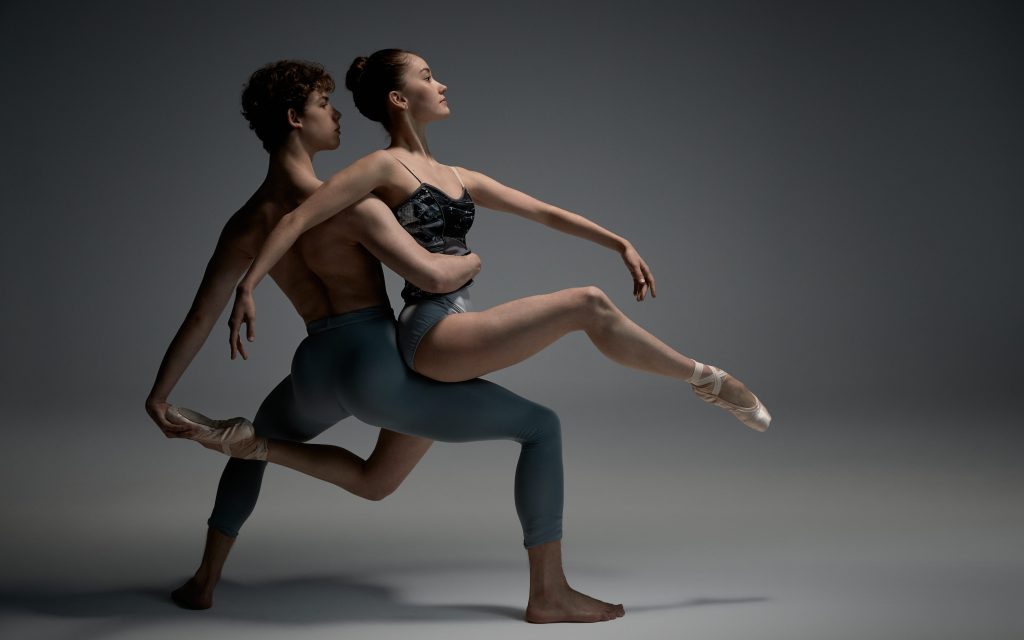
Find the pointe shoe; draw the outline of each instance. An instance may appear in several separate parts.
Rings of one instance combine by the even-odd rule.
[[[190,409],[172,406],[168,409],[167,414],[169,419],[192,427],[198,431],[197,435],[191,439],[198,442],[207,448],[221,452],[233,457],[245,459],[267,460],[267,439],[256,435],[253,424],[242,416],[223,420],[215,420]]]
[[[771,421],[771,417],[767,410],[756,396],[754,405],[750,407],[740,407],[719,397],[723,380],[729,373],[708,364],[711,374],[701,380],[704,364],[695,361],[694,373],[688,381],[692,386],[693,392],[704,401],[725,409],[745,425],[761,433],[767,429]],[[713,382],[712,390],[698,389],[697,387],[706,385]]]

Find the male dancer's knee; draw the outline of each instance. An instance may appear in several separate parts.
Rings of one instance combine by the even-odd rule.
[[[562,539],[563,477],[560,420],[555,412],[536,404],[534,409],[530,412],[531,432],[522,442],[522,451],[516,473],[516,506],[524,534],[524,547],[529,548],[548,542]]]
[[[246,460],[231,458],[226,465],[220,480],[213,509],[207,523],[211,527],[230,537],[237,537],[241,528],[254,510],[260,491],[263,476],[267,463],[259,460]]]
[[[526,420],[529,429],[523,440],[523,446],[538,447],[557,445],[560,449],[561,441],[561,428],[559,416],[552,410],[537,404],[530,412]]]
[[[389,496],[400,486],[402,480],[380,480],[372,478],[368,478],[360,488],[359,496],[370,501],[380,501]]]

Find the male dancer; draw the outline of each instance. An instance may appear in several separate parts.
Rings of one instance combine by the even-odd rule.
[[[328,102],[335,83],[319,65],[283,60],[254,72],[243,94],[243,113],[271,156],[267,176],[257,191],[226,224],[190,311],[168,349],[146,404],[148,413],[168,437],[184,437],[190,430],[167,419],[168,395],[210,333],[239,279],[278,220],[321,185],[312,168],[313,154],[339,145],[339,115]],[[308,325],[355,311],[389,306],[379,259],[403,277],[430,291],[452,291],[473,277],[481,269],[477,255],[448,256],[426,252],[395,220],[392,212],[379,200],[368,198],[304,235],[270,273]],[[525,618],[535,622],[610,620],[623,614],[621,606],[601,602],[572,590],[565,579],[560,559],[561,461],[557,418],[548,410],[483,381],[471,381],[464,387],[494,409],[486,412],[472,402],[461,406],[459,420],[487,422],[499,415],[524,422],[520,443],[544,457],[544,474],[518,473],[539,467],[521,459],[516,482],[534,482],[539,488],[527,494],[557,505],[558,520],[527,543],[531,567],[531,594]],[[313,407],[304,407],[289,375],[263,402],[254,422],[257,435],[273,438],[265,459],[331,482],[365,498],[379,500],[395,490],[430,447],[431,440],[382,429],[375,451],[364,461],[341,447],[293,444],[313,438],[345,415],[329,416]],[[181,607],[200,609],[211,607],[214,588],[238,531],[255,505],[266,461],[231,458],[222,475],[201,564],[195,575],[171,595]],[[390,407],[411,401],[408,397],[368,398],[368,415],[389,413],[373,411],[373,403]],[[438,383],[432,388],[439,400],[457,394],[461,386]],[[465,428],[453,440],[484,439],[465,437]]]

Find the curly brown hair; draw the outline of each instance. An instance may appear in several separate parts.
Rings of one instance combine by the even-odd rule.
[[[329,95],[335,88],[335,82],[323,66],[317,63],[298,60],[281,60],[265,65],[253,73],[244,87],[241,98],[243,115],[269,153],[283,144],[291,130],[287,118],[288,109],[293,109],[299,114],[303,114],[309,94],[316,90]]]

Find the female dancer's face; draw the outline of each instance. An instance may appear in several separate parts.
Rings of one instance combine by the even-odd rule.
[[[446,118],[450,113],[449,107],[444,95],[447,90],[446,86],[437,81],[425,60],[414,54],[409,53],[407,57],[404,75],[404,86],[401,92],[408,102],[409,114],[413,119],[422,122],[429,122]]]
[[[313,150],[334,150],[340,145],[340,113],[334,109],[330,102],[329,95],[315,89],[309,95],[307,99],[304,113],[297,118],[302,124],[300,136],[305,146]]]

